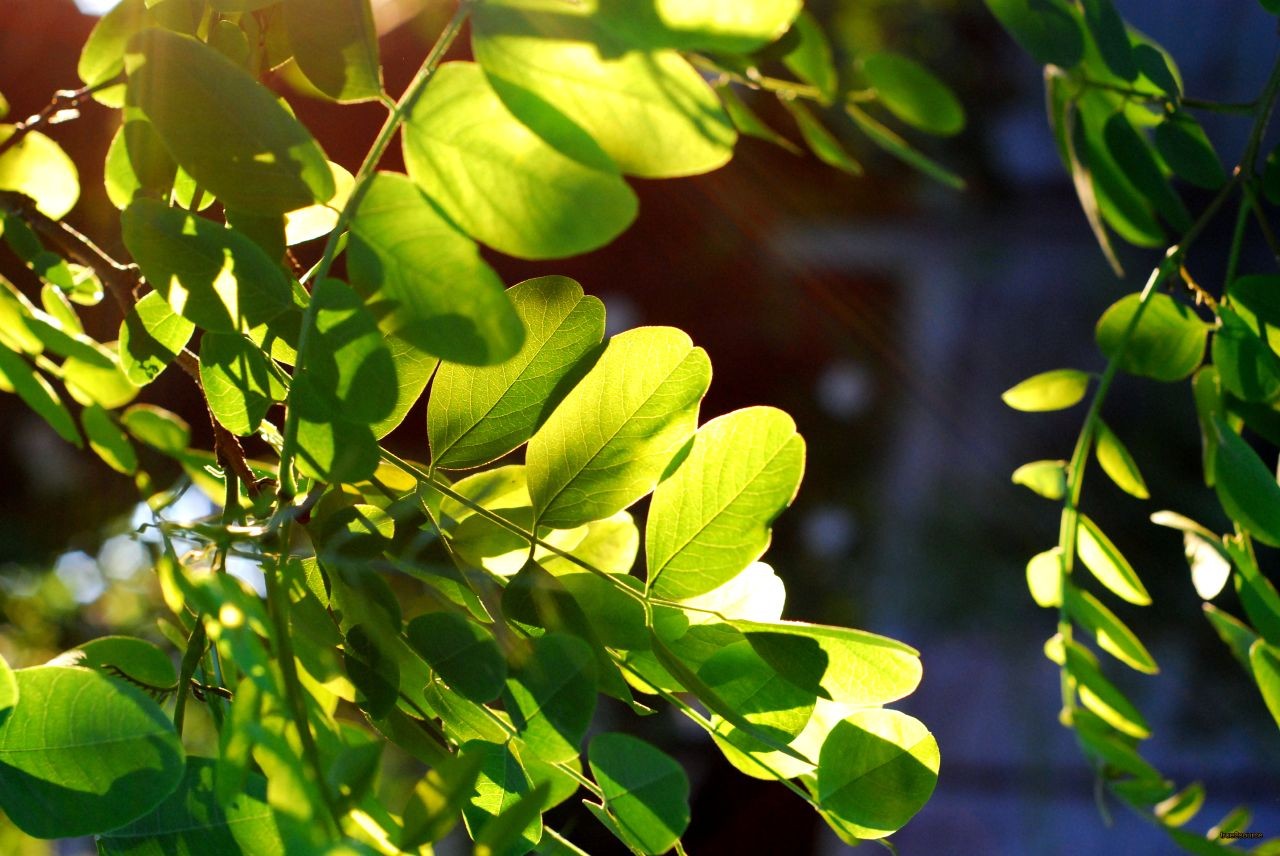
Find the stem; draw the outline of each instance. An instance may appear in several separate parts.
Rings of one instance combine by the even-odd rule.
[[[1242,248],[1245,229],[1251,209],[1247,192],[1242,197],[1239,206],[1228,257],[1223,286],[1224,294],[1229,290],[1236,277]]]
[[[433,77],[443,58],[460,33],[474,0],[460,0],[458,7],[424,60],[418,72],[392,110],[357,172],[352,193],[339,213],[338,219],[327,241],[320,261],[315,269],[312,281],[318,281],[326,276],[336,256],[340,239],[368,189],[378,165],[397,132]],[[279,496],[290,499],[295,491],[291,467],[297,444],[297,419],[291,406],[286,413],[279,469]],[[315,303],[310,303],[307,308],[299,336],[298,355],[294,371],[295,376],[302,372],[309,332],[315,323]]]
[[[1211,112],[1235,114],[1251,114],[1256,111],[1258,102],[1233,103],[1183,97],[1171,97],[1159,92],[1141,90],[1082,77],[1079,81],[1087,87],[1111,92],[1152,104],[1161,104],[1175,110],[1179,106]]]
[[[186,703],[190,691],[189,686],[196,667],[203,655],[207,637],[202,615],[198,615],[181,663],[173,719],[176,731],[180,737],[184,727]]]
[[[1280,265],[1280,244],[1258,196],[1255,181],[1246,181],[1244,185],[1244,191],[1247,196],[1257,224],[1270,251],[1277,264]]]
[[[55,124],[75,116],[56,118],[62,112],[75,110],[94,93],[125,81],[122,75],[93,85],[74,90],[58,90],[50,102],[42,110],[16,125],[10,136],[0,143],[0,156],[20,143],[27,134],[46,124]]]
[[[329,790],[316,743],[312,734],[306,708],[304,691],[301,685],[292,646],[287,609],[287,592],[281,585],[281,577],[287,559],[290,528],[287,524],[281,531],[281,559],[274,567],[268,568],[265,577],[267,592],[267,605],[275,636],[277,658],[291,715],[298,732],[305,761],[311,768],[326,809],[326,821],[332,833],[341,827]]]

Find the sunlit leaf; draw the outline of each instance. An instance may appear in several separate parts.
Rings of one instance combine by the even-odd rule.
[[[1034,601],[1043,608],[1056,608],[1062,604],[1062,552],[1059,546],[1032,556],[1026,567],[1027,584]]]
[[[1098,321],[1095,333],[1099,349],[1110,359],[1121,359],[1120,366],[1126,372],[1168,382],[1178,381],[1189,377],[1203,360],[1209,328],[1190,308],[1161,293],[1148,295],[1145,309],[1129,334],[1130,326],[1142,302],[1140,294],[1130,294],[1113,304]]]
[[[210,410],[222,425],[233,433],[244,436],[255,433],[270,406],[281,395],[282,391],[261,351],[242,335],[230,333],[206,333],[201,342],[200,355],[200,377]]]
[[[1165,825],[1172,827],[1181,827],[1193,819],[1205,802],[1205,789],[1201,783],[1196,782],[1189,785],[1180,792],[1171,796],[1154,807],[1154,814],[1160,818]]]
[[[597,696],[595,661],[589,646],[577,638],[562,634],[548,634],[531,641],[529,658],[513,666],[506,687],[514,706],[509,708],[522,740],[538,757],[550,762],[565,761],[578,755],[593,713]]]
[[[232,209],[275,215],[327,200],[335,194],[334,180],[322,151],[307,129],[279,104],[275,96],[241,68],[214,49],[190,37],[153,27],[137,34],[129,43],[129,100],[147,116],[175,160],[201,185]]]
[[[578,283],[563,277],[544,277],[517,284],[507,292],[526,331],[525,343],[514,357],[494,367],[471,367],[447,363],[440,368],[434,383],[428,407],[427,425],[434,464],[448,468],[471,468],[495,459],[528,440],[558,402],[564,382],[592,348],[598,345],[604,334],[604,305],[594,297],[585,296]]]
[[[1118,731],[1139,739],[1144,739],[1150,735],[1150,729],[1143,717],[1119,689],[1102,675],[1095,657],[1088,650],[1073,642],[1067,642],[1065,646],[1065,667],[1076,683],[1082,704]]]
[[[1002,399],[1007,406],[1018,410],[1031,412],[1059,410],[1073,406],[1084,398],[1091,376],[1084,372],[1071,369],[1062,369],[1036,374],[1002,393]]]
[[[753,407],[719,417],[698,429],[690,450],[674,472],[655,490],[646,527],[646,549],[649,591],[659,597],[679,600],[709,592],[737,575],[768,549],[771,522],[791,503],[803,474],[805,447],[790,416],[773,408]]]
[[[384,333],[397,335],[408,343],[449,361],[473,365],[497,364],[515,355],[523,341],[523,330],[496,274],[481,258],[475,244],[448,222],[408,178],[381,172],[372,181],[352,220],[348,262],[352,285],[361,293]]]
[[[593,776],[603,791],[605,805],[623,835],[623,841],[648,854],[666,853],[682,836],[690,821],[689,799],[690,785],[683,768],[669,756],[641,739],[620,733],[604,733],[593,738],[587,753]]]
[[[80,191],[78,171],[74,163],[56,142],[38,131],[28,131],[16,144],[0,155],[0,190],[16,191],[34,199],[38,210],[52,219],[60,219],[70,212],[78,200]],[[0,145],[16,132],[14,125],[0,125]]]
[[[474,790],[463,810],[464,821],[473,840],[482,833],[486,827],[533,789],[528,778],[509,744],[497,744],[473,740],[462,746],[462,754],[472,753],[482,756],[481,769]],[[518,843],[493,856],[527,853],[540,839],[542,832],[541,818],[537,817],[530,821],[523,831]]]
[[[1066,486],[1066,462],[1061,460],[1032,461],[1017,468],[1012,475],[1012,482],[1026,487],[1044,498],[1057,501],[1063,497]]]
[[[859,176],[864,172],[862,165],[848,152],[844,146],[818,118],[806,104],[795,100],[783,100],[782,104],[792,116],[806,144],[816,157],[823,162],[850,175]]]
[[[92,405],[81,411],[81,425],[92,449],[101,459],[118,472],[129,475],[133,474],[137,468],[137,459],[136,454],[126,435],[114,421],[105,409],[98,405]]]
[[[912,59],[892,52],[879,52],[862,58],[862,70],[867,80],[875,90],[877,98],[891,113],[906,124],[932,134],[950,136],[959,133],[965,125],[964,110],[951,90],[931,72]]]
[[[86,668],[41,667],[16,672],[20,701],[0,726],[0,805],[11,820],[26,833],[41,838],[77,837],[116,829],[151,811],[175,789],[183,774],[183,750],[173,726],[158,705],[138,689]]]
[[[1089,517],[1080,514],[1077,538],[1077,552],[1080,559],[1101,583],[1119,597],[1136,605],[1147,605],[1151,603],[1151,599],[1140,579],[1126,558]]]
[[[176,454],[183,452],[190,442],[190,428],[184,420],[175,414],[152,405],[138,404],[130,407],[122,415],[121,420],[124,426],[136,439],[165,453]]]
[[[1223,388],[1228,392],[1246,402],[1270,402],[1280,395],[1280,359],[1269,344],[1229,307],[1220,307],[1219,314],[1221,325],[1214,335],[1211,349],[1213,361]]]
[[[1279,725],[1280,723],[1280,648],[1270,645],[1266,641],[1259,639],[1252,644],[1249,653],[1249,659],[1254,679],[1258,686],[1268,709]]]
[[[1065,591],[1065,604],[1068,612],[1079,625],[1094,634],[1099,647],[1136,670],[1153,675],[1159,671],[1154,659],[1134,633],[1109,609],[1089,592],[1069,586]]]
[[[1115,484],[1127,493],[1140,499],[1149,498],[1149,493],[1144,480],[1132,456],[1119,438],[1102,421],[1098,419],[1095,440],[1095,455],[1102,468]]]
[[[1217,443],[1215,458],[1215,487],[1219,500],[1228,514],[1261,540],[1270,544],[1280,544],[1280,487],[1273,472],[1265,465],[1246,441],[1221,420],[1215,420]]]
[[[611,516],[651,491],[675,455],[693,432],[700,402],[710,382],[710,363],[703,349],[694,347],[687,334],[672,328],[650,327],[633,329],[612,338],[589,373],[571,391],[531,439],[527,453],[529,489],[536,517],[543,526],[567,528]]]
[[[456,756],[426,773],[416,786],[403,812],[403,832],[399,842],[401,848],[406,850],[440,840],[453,828],[460,813],[470,797],[486,757],[486,753],[461,751]]]
[[[782,57],[783,64],[801,80],[817,88],[826,104],[835,99],[838,85],[838,75],[834,65],[832,47],[821,25],[808,9],[802,11],[793,24],[791,32],[795,34],[796,40],[795,46]]]
[[[50,383],[20,356],[5,347],[0,347],[0,379],[7,381],[7,386],[15,391],[24,402],[53,428],[62,438],[78,447],[83,446],[80,434],[68,409]]]
[[[377,35],[369,0],[286,0],[283,4],[284,18],[290,46],[298,66],[314,86],[329,97],[344,103],[378,98],[382,90]]]
[[[126,316],[119,330],[119,354],[121,366],[129,380],[139,387],[154,380],[177,356],[190,340],[195,328],[193,323],[175,312],[158,290],[143,295]]]
[[[822,808],[836,816],[848,830],[861,838],[881,838],[899,829],[924,806],[936,787],[940,758],[937,742],[921,722],[898,711],[872,709],[856,712],[834,728],[823,745],[817,773],[817,795]]]

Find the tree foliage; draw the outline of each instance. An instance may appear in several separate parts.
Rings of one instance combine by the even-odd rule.
[[[644,3],[463,0],[398,101],[384,91],[369,0],[123,0],[96,25],[80,57],[83,88],[59,94],[45,112],[0,130],[0,201],[6,245],[45,283],[39,301],[0,281],[0,389],[17,395],[61,436],[134,479],[155,513],[155,566],[168,614],[160,623],[169,650],[139,638],[103,637],[32,669],[0,668],[0,807],[21,830],[42,838],[95,834],[103,854],[426,852],[461,820],[479,853],[578,852],[543,816],[583,791],[585,807],[633,853],[677,851],[690,820],[688,776],[670,756],[635,736],[591,728],[601,693],[645,714],[665,702],[703,728],[739,770],[790,788],[850,843],[891,835],[926,803],[938,777],[939,749],[923,723],[884,707],[913,692],[922,675],[917,652],[871,633],[782,619],[784,586],[761,556],[803,476],[805,445],[786,413],[757,406],[698,423],[712,364],[683,331],[649,326],[606,337],[604,305],[572,280],[552,275],[505,287],[478,245],[520,258],[555,259],[608,245],[637,215],[628,177],[662,178],[704,173],[729,161],[740,132],[795,146],[753,113],[737,88],[777,94],[817,156],[853,173],[861,169],[828,123],[839,106],[873,144],[952,185],[956,176],[912,149],[887,122],[946,136],[961,129],[964,111],[940,80],[903,55],[876,53],[855,69],[837,69],[822,30],[797,0]],[[78,198],[77,168],[39,128],[69,119],[87,97],[119,110],[120,125],[105,157],[105,181],[131,261],[114,259],[62,220]],[[388,120],[354,175],[329,159],[310,131],[262,80],[289,61],[329,100],[383,102]],[[180,416],[135,398],[171,366],[199,385],[213,422],[215,449],[196,449]],[[165,458],[223,506],[216,518],[179,523],[164,516],[176,493],[149,474]],[[395,456],[380,443],[425,393],[428,418],[415,461]],[[116,342],[87,335],[78,314],[110,295],[121,318]],[[380,786],[388,742],[417,763],[415,778]],[[265,575],[265,599],[226,571],[231,560],[255,563]],[[468,22],[474,62],[441,61]],[[398,135],[408,174],[378,171]],[[239,437],[265,440],[268,460],[246,459]],[[649,496],[643,553],[633,510]],[[192,738],[196,707],[213,732]]]

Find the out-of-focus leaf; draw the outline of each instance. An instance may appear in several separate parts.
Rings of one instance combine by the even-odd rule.
[[[878,52],[862,59],[862,70],[868,81],[875,90],[877,98],[891,113],[903,122],[931,134],[949,136],[959,133],[965,125],[965,114],[962,106],[950,89],[931,72],[912,59],[892,52]]]

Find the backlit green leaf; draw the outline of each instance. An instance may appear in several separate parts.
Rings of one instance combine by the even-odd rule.
[[[231,60],[195,39],[156,28],[141,31],[129,43],[129,100],[147,116],[177,163],[203,187],[233,209],[262,214],[278,214],[330,199],[336,188],[324,154],[311,135],[277,100],[275,96]]]
[[[605,805],[627,842],[648,855],[666,853],[682,836],[690,821],[689,797],[690,785],[683,768],[673,759],[643,740],[622,733],[604,733],[593,738],[587,753],[593,776],[603,791]]]
[[[582,289],[574,280],[552,276],[522,282],[507,291],[527,334],[523,346],[515,356],[500,365],[480,368],[447,363],[441,367],[434,382],[428,407],[427,426],[435,465],[448,468],[468,468],[494,460],[528,440],[558,402],[565,380],[604,335],[604,305],[594,297],[584,296]]]
[[[1191,227],[1191,217],[1180,197],[1175,193],[1158,165],[1150,144],[1134,127],[1122,109],[1114,114],[1105,122],[1103,136],[1108,152],[1129,181],[1170,225],[1182,232]]]
[[[1132,47],[1125,23],[1110,0],[1083,0],[1084,20],[1109,70],[1122,80],[1131,81],[1137,77],[1138,71]]]
[[[428,771],[418,783],[403,812],[403,832],[399,842],[401,848],[406,850],[440,840],[453,828],[461,811],[471,795],[486,757],[485,753],[461,751],[444,763]]]
[[[329,97],[342,103],[376,99],[382,91],[376,30],[369,0],[284,0],[283,9],[289,43],[298,66],[314,86]]]
[[[190,429],[186,422],[175,414],[152,405],[138,404],[129,408],[123,413],[121,421],[126,429],[138,440],[163,452],[170,454],[178,454],[185,451],[190,441]]]
[[[1135,605],[1147,605],[1151,603],[1150,597],[1140,579],[1128,561],[1091,519],[1080,514],[1077,539],[1077,552],[1080,559],[1101,583],[1119,597]]]
[[[353,286],[361,293],[385,333],[398,335],[407,342],[448,361],[474,365],[498,364],[516,354],[523,342],[523,328],[496,274],[481,258],[475,243],[453,227],[407,177],[381,172],[372,181],[352,221],[348,263]]]
[[[1180,792],[1171,796],[1154,807],[1154,814],[1161,819],[1165,825],[1172,827],[1180,827],[1193,819],[1203,805],[1205,798],[1205,789],[1201,783],[1196,782],[1189,785]]]
[[[1259,639],[1259,635],[1237,618],[1210,603],[1203,603],[1202,608],[1207,619],[1219,637],[1237,659],[1247,670],[1251,670],[1250,657],[1250,650],[1255,641]]]
[[[57,143],[37,130],[26,133],[20,141],[0,155],[0,190],[20,192],[34,199],[38,210],[52,219],[61,219],[73,208],[79,197],[79,178],[76,166]],[[15,125],[0,125],[0,145],[14,133]]]
[[[1214,335],[1211,349],[1213,360],[1224,390],[1247,402],[1270,402],[1280,395],[1280,359],[1269,344],[1229,307],[1222,307],[1219,311],[1221,325]]]
[[[783,677],[800,688],[825,698],[855,706],[882,705],[906,696],[918,686],[923,672],[918,653],[907,645],[885,637],[859,630],[789,621],[763,622],[736,620],[729,623],[744,634],[755,650]]]
[[[1072,641],[1065,644],[1065,666],[1067,671],[1076,682],[1082,704],[1114,728],[1132,737],[1143,739],[1150,735],[1150,728],[1140,713],[1118,688],[1102,675],[1095,657],[1086,649]]]
[[[252,241],[234,230],[151,199],[137,199],[122,214],[123,240],[152,287],[167,300],[173,310],[209,332],[228,333],[265,324],[294,307],[291,285],[282,270]]]
[[[0,656],[0,724],[7,717],[19,700],[19,692],[17,680],[13,671],[4,659]]]
[[[1250,648],[1249,657],[1254,679],[1258,686],[1268,709],[1279,725],[1280,723],[1280,649],[1269,644],[1259,638]]]
[[[1073,406],[1084,398],[1091,376],[1079,370],[1061,369],[1038,374],[1023,381],[1002,393],[1002,399],[1007,406],[1018,410],[1031,412],[1059,410]]]
[[[1104,472],[1125,492],[1140,499],[1150,498],[1144,479],[1128,450],[1116,435],[1102,421],[1098,419],[1095,440],[1095,455]]]
[[[1136,670],[1153,675],[1159,671],[1153,658],[1134,633],[1110,610],[1089,592],[1069,586],[1066,590],[1065,604],[1069,613],[1078,624],[1095,635],[1099,647]]]
[[[789,743],[800,734],[811,716],[817,698],[816,694],[796,686],[778,674],[755,650],[746,640],[732,643],[720,649],[699,667],[698,676],[726,703],[732,706],[757,729],[783,743]]]
[[[1062,552],[1060,547],[1055,547],[1050,550],[1039,553],[1030,559],[1025,570],[1029,590],[1036,603],[1043,608],[1056,608],[1062,604]]]
[[[540,259],[576,255],[607,244],[634,220],[639,203],[610,160],[589,137],[566,121],[552,136],[544,126],[537,135],[510,113],[490,86],[483,71],[473,63],[448,63],[441,67],[405,125],[404,152],[409,175],[464,231],[483,243],[516,257]]]
[[[536,517],[543,526],[568,528],[611,516],[651,491],[675,455],[695,429],[699,404],[710,382],[711,365],[703,349],[694,347],[686,334],[670,327],[635,328],[610,339],[597,363],[560,404],[532,438],[527,452],[528,480]]]
[[[85,337],[76,337],[76,348],[70,351],[62,366],[62,378],[69,395],[81,405],[98,404],[110,410],[125,406],[137,396],[138,389],[126,376],[115,351]]]
[[[890,52],[878,52],[862,59],[862,70],[868,82],[875,90],[877,98],[891,113],[903,122],[928,133],[949,136],[959,133],[965,125],[964,110],[951,90],[931,72],[910,58]]]
[[[371,424],[387,417],[395,406],[398,386],[395,364],[372,315],[355,292],[346,284],[334,279],[326,279],[314,284],[311,297],[314,323],[301,353],[301,372],[308,376],[312,389],[325,395],[332,407],[333,418],[360,424]]]
[[[175,790],[150,813],[99,838],[99,853],[108,856],[221,856],[226,854],[249,853],[276,856],[286,853],[272,810],[266,803],[267,781],[257,774],[249,774],[243,788],[228,799],[220,799],[215,790],[216,761],[192,756],[187,759],[185,774]]]
[[[1084,38],[1076,18],[1063,0],[984,0],[988,8],[1019,44],[1041,64],[1070,68],[1081,60],[1084,50]]]
[[[595,661],[589,645],[574,637],[562,634],[548,634],[531,641],[529,658],[513,666],[507,685],[509,695],[514,704],[509,710],[524,742],[540,758],[548,762],[566,761],[577,756],[594,711],[597,694]]]
[[[1215,488],[1220,502],[1232,519],[1238,521],[1256,537],[1268,544],[1280,545],[1280,487],[1273,472],[1266,466],[1247,442],[1221,420],[1217,419],[1215,423],[1217,442],[1215,457]]]
[[[120,827],[151,811],[175,789],[183,774],[183,752],[174,728],[159,706],[138,689],[86,668],[41,667],[16,672],[21,701],[0,726],[0,806],[20,829],[38,838],[59,838],[95,834]]]
[[[806,104],[793,100],[783,100],[782,104],[792,116],[806,144],[816,157],[823,162],[850,175],[857,176],[864,174],[860,163],[850,155],[841,142],[827,129]]]
[[[1066,483],[1066,462],[1061,460],[1033,461],[1021,466],[1012,474],[1012,483],[1024,486],[1046,499],[1059,500],[1064,495]]]
[[[0,379],[7,381],[8,387],[14,390],[25,403],[51,426],[62,438],[78,447],[83,446],[80,434],[68,409],[50,383],[21,357],[5,347],[0,347]]]
[[[737,136],[711,88],[675,50],[635,50],[635,40],[609,30],[602,16],[595,15],[595,3],[567,4],[553,0],[492,0],[474,8],[472,46],[476,58],[507,107],[523,123],[546,139],[556,140],[555,131],[566,117],[592,136],[625,174],[654,178],[698,174],[720,167],[729,160]]]
[[[122,322],[119,333],[119,354],[121,366],[129,380],[137,386],[142,386],[154,380],[177,356],[190,340],[195,328],[193,322],[176,313],[159,291],[150,291],[136,303]]]
[[[836,816],[849,831],[861,838],[881,838],[899,829],[925,805],[936,785],[940,760],[937,743],[922,723],[910,716],[892,710],[866,710],[855,713],[832,730],[822,748],[817,775],[817,795],[822,808]]]
[[[494,820],[532,790],[528,777],[511,748],[511,744],[498,744],[479,741],[472,741],[462,745],[462,754],[472,753],[482,755],[481,769],[474,791],[463,811],[464,820],[473,840]],[[494,856],[515,856],[528,852],[540,839],[542,832],[541,818],[537,817],[526,826],[519,842]]]
[[[645,532],[649,592],[661,598],[679,600],[706,593],[729,581],[764,553],[771,539],[770,524],[790,504],[803,474],[805,447],[790,416],[773,408],[753,407],[716,418],[699,429],[682,464],[655,489]]]
[[[101,459],[118,472],[129,475],[133,474],[137,468],[137,459],[136,454],[126,435],[114,421],[105,409],[96,404],[86,407],[81,413],[81,423],[91,448]]]
[[[503,687],[507,674],[506,663],[490,632],[459,614],[450,612],[430,612],[410,620],[406,630],[409,643],[450,687],[472,701],[483,704],[496,699]]]
[[[801,150],[787,138],[766,124],[735,91],[733,86],[727,83],[717,85],[716,90],[721,100],[722,105],[736,128],[742,135],[772,143],[794,154],[800,154]]]
[[[418,401],[439,364],[439,360],[397,336],[389,336],[384,339],[395,366],[397,385],[395,403],[389,415],[371,425],[376,437],[380,439],[388,434],[402,423],[412,407]]]
[[[825,103],[835,100],[838,84],[838,76],[834,64],[830,42],[822,27],[807,8],[796,18],[791,31],[796,37],[796,45],[782,57],[782,62],[796,77],[818,89]]]
[[[219,422],[231,432],[243,436],[255,433],[270,406],[282,391],[261,351],[247,339],[239,334],[207,333],[202,339],[200,351],[200,377],[210,409]]]
[[[1161,293],[1148,296],[1146,307],[1131,334],[1120,363],[1121,368],[1126,372],[1168,382],[1183,380],[1191,375],[1203,360],[1209,328],[1190,308]],[[1111,359],[1119,358],[1126,333],[1141,302],[1140,294],[1130,294],[1113,304],[1099,319],[1095,333],[1098,346],[1104,355]]]
[[[1175,174],[1195,185],[1209,189],[1216,189],[1226,182],[1227,175],[1205,132],[1194,118],[1183,112],[1177,112],[1168,117],[1156,127],[1154,134],[1155,147],[1164,161]]]

